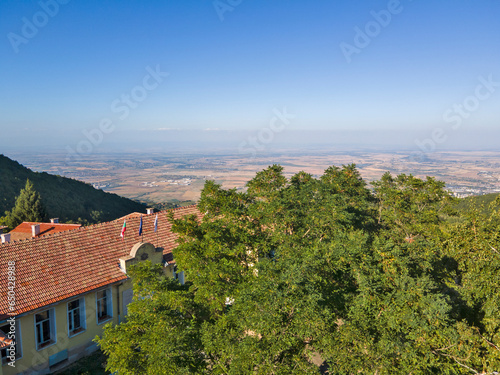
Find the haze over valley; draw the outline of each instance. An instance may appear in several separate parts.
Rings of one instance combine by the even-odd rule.
[[[70,164],[66,163],[63,155],[53,154],[12,154],[12,157],[35,171],[57,174],[87,182],[97,188],[129,198],[146,202],[163,202],[196,201],[206,180],[213,180],[227,189],[235,188],[241,190],[245,189],[245,184],[259,171],[273,164],[281,164],[288,177],[302,170],[317,176],[322,175],[325,169],[332,165],[340,166],[355,163],[366,181],[378,180],[384,172],[412,174],[421,178],[432,176],[447,183],[447,188],[460,197],[500,192],[500,152],[490,151],[460,151],[436,152],[424,155],[406,151],[379,152],[369,151],[308,152],[304,151],[297,152],[284,151],[280,153],[269,152],[252,157],[220,152],[203,153],[114,153],[90,155]]]

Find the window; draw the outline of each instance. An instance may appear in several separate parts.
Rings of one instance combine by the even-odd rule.
[[[15,344],[15,354],[16,360],[22,358],[21,343],[21,337],[20,326],[19,321],[16,320],[14,325],[7,324],[0,326],[0,345],[1,359],[2,365],[9,363],[11,360],[9,351],[11,344]]]
[[[97,320],[98,324],[107,320],[111,319],[112,315],[112,306],[111,289],[107,289],[97,292],[96,296]]]
[[[133,289],[129,289],[122,292],[123,314],[125,318],[128,313],[128,305],[132,302],[133,298]]]
[[[81,332],[85,331],[86,327],[85,314],[85,306],[84,299],[82,298],[77,300],[69,302],[67,305],[68,315],[68,335],[71,336],[75,335]]]
[[[51,309],[35,314],[35,330],[37,349],[39,350],[44,348],[56,342],[55,323],[55,314],[54,309]]]
[[[185,281],[184,278],[184,271],[182,271],[179,273],[178,274],[177,265],[174,266],[173,276],[175,280],[178,280],[181,285],[184,285]]]

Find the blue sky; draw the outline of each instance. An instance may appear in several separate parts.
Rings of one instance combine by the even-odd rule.
[[[399,133],[410,145],[417,138],[430,137],[436,126],[465,141],[469,132],[495,132],[499,127],[500,87],[483,88],[477,104],[470,98],[484,79],[500,83],[500,1],[426,0],[377,1],[331,0],[306,1],[222,0],[143,1],[93,0],[44,0],[40,1],[4,0],[0,2],[0,58],[1,84],[0,149],[36,149],[43,144],[55,149],[75,148],[84,137],[83,132],[98,129],[102,119],[110,119],[113,128],[94,149],[102,151],[114,145],[152,142],[177,135],[209,140],[205,132],[221,132],[220,141],[230,132],[237,144],[239,131],[253,132],[268,127],[275,109],[286,109],[295,116],[286,127],[290,134],[336,132]],[[462,104],[469,98],[469,111],[462,115],[459,129],[452,129],[452,122],[442,118],[455,104]],[[149,89],[144,90],[144,81],[152,70],[169,73],[159,81],[146,79]],[[141,100],[125,102],[122,97],[133,93]],[[358,51],[347,56],[344,51],[347,44]],[[361,44],[358,29],[365,35]]]

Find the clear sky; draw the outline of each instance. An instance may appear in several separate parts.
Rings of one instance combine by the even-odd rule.
[[[105,147],[119,147],[120,143],[140,145],[166,138],[182,137],[232,142],[238,148],[239,131],[257,132],[263,129],[290,134],[309,134],[309,139],[327,133],[398,134],[411,145],[417,139],[431,138],[435,129],[442,129],[435,136],[467,140],[467,134],[476,133],[474,145],[481,146],[480,132],[491,134],[483,140],[491,143],[491,137],[500,127],[500,55],[500,0],[403,0],[399,1],[317,0],[266,1],[262,0],[135,0],[1,0],[0,5],[0,149],[38,148],[43,144],[56,150],[75,149],[85,139],[84,129],[94,136],[93,150],[105,151]],[[293,116],[284,127],[272,128],[270,124],[276,112],[285,109]]]

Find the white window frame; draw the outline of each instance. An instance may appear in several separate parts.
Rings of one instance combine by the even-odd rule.
[[[67,319],[68,337],[73,337],[77,335],[86,331],[86,325],[85,302],[85,298],[82,297],[78,299],[67,302]],[[70,327],[71,319],[72,321],[74,315],[69,313],[75,312],[73,311],[78,310],[77,313],[80,319],[80,328],[71,330]],[[79,307],[70,310],[70,304],[77,301],[79,302]]]
[[[113,309],[112,292],[111,288],[106,288],[108,289],[101,290],[97,292],[96,293],[96,321],[98,325],[102,324],[112,319],[113,317]],[[99,306],[102,301],[105,297],[106,306],[106,311],[107,313],[105,318],[99,318]],[[98,293],[102,293],[100,292],[105,292],[105,296],[104,298],[98,298]]]
[[[37,350],[42,350],[53,345],[57,343],[56,326],[55,311],[54,307],[50,309],[44,310],[34,314],[35,341]],[[42,323],[46,321],[47,319],[49,323],[50,338],[47,342],[40,344],[38,334],[39,326],[42,327]],[[50,313],[49,314],[49,318],[38,323],[36,320],[37,315],[41,314],[46,312]]]
[[[15,326],[15,337],[16,357],[16,361],[22,358],[22,344],[21,329],[21,325],[19,319],[16,319]],[[1,365],[6,365],[10,362],[9,361],[6,357],[5,362],[3,356],[0,360],[1,360]],[[2,326],[9,326],[8,331],[10,331],[10,323],[6,322],[0,326],[4,327]],[[1,350],[5,350],[7,349],[3,349]]]

